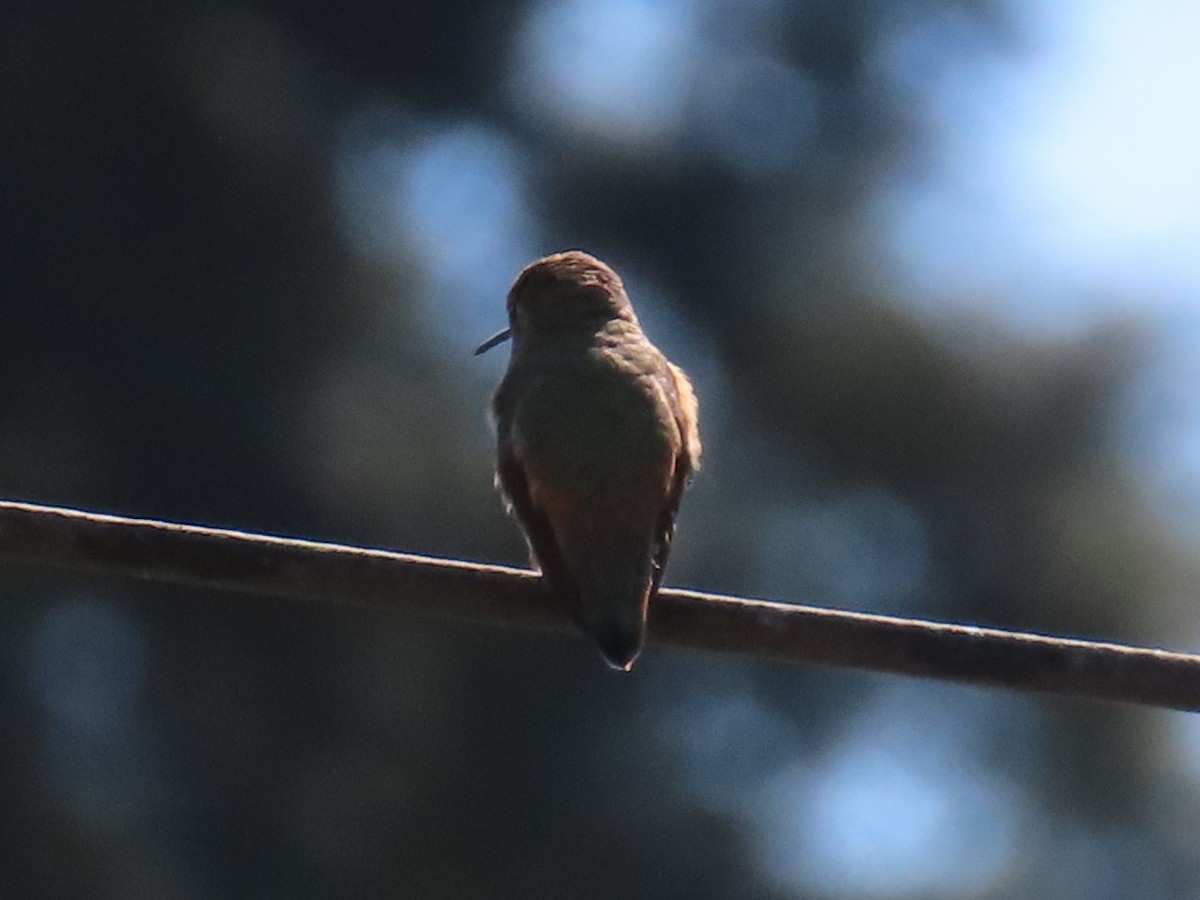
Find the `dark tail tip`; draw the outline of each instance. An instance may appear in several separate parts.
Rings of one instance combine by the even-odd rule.
[[[598,645],[601,653],[610,666],[618,670],[626,672],[630,671],[642,649],[643,637],[641,631],[624,629],[614,623],[603,628],[593,632],[592,636]]]

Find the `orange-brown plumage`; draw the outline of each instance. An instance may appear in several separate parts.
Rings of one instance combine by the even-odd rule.
[[[683,489],[700,461],[696,400],[688,379],[645,338],[619,277],[604,263],[578,250],[538,259],[519,275],[508,295],[508,309],[513,347],[509,368],[492,402],[498,449],[497,482],[527,536],[533,558],[550,588],[614,667],[629,670],[642,646],[648,604],[660,585]]]

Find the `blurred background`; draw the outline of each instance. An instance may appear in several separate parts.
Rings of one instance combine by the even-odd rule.
[[[507,354],[470,355],[504,320],[504,291],[522,265],[545,252],[581,246],[622,272],[649,335],[693,376],[701,401],[706,466],[685,501],[668,582],[715,591],[1200,650],[1196,597],[1200,510],[1200,209],[1197,8],[1184,0],[1067,0],[608,0],[79,3],[15,0],[0,13],[0,497],[516,564],[525,546],[492,488],[492,440],[483,415]],[[9,898],[222,898],[363,897],[1200,898],[1200,719],[1175,714],[649,647],[632,677],[611,674],[584,640],[9,568],[0,571],[0,884]]]

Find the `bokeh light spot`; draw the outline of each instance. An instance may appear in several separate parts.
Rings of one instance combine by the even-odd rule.
[[[413,297],[418,319],[440,346],[457,358],[504,323],[504,298],[513,277],[537,252],[535,221],[527,206],[527,159],[513,140],[498,130],[474,121],[456,122],[437,129],[416,128],[399,112],[348,119],[340,144],[335,178],[344,231],[364,257],[386,263],[411,262],[419,283]]]
[[[472,123],[463,123],[436,134],[414,145],[406,167],[402,200],[409,244],[416,250],[430,280],[423,298],[422,321],[452,352],[474,344],[505,323],[504,299],[513,278],[537,253],[534,220],[526,206],[525,160],[515,144],[500,132]]]
[[[683,113],[696,43],[694,0],[558,0],[535,4],[520,31],[513,78],[518,103],[548,115],[569,129],[582,131],[619,145],[651,142],[674,132]]]
[[[1164,303],[1193,305],[1200,290],[1200,264],[1194,249],[1200,239],[1200,180],[1195,177],[1194,160],[1200,151],[1200,125],[1187,113],[1200,66],[1188,42],[1200,24],[1200,11],[1179,0],[1156,0],[1136,8],[1116,2],[1059,5],[1023,4],[1016,9],[1024,27],[1039,38],[1034,53],[1002,64],[990,56],[941,72],[930,70],[917,51],[933,49],[921,31],[911,43],[901,35],[891,44],[883,67],[899,85],[909,85],[922,72],[923,99],[939,133],[935,166],[881,194],[874,212],[905,299],[930,314],[982,305],[1012,327],[1032,335],[1075,333],[1120,310],[1159,311]],[[1004,304],[987,302],[1002,295]]]
[[[402,203],[407,218],[409,239],[420,249],[440,259],[451,259],[465,256],[469,264],[474,257],[501,242],[499,233],[517,223],[524,213],[519,155],[512,142],[497,132],[473,123],[463,123],[446,129],[417,142],[412,148],[404,171]]]
[[[843,739],[816,763],[798,763],[779,772],[762,791],[758,826],[760,858],[765,871],[783,886],[843,897],[958,896],[995,887],[1013,866],[1024,809],[1012,783],[973,760],[971,732],[990,727],[985,718],[965,706],[951,707],[950,715],[932,716],[935,727],[927,727],[921,713],[934,711],[929,699],[903,690],[884,694],[861,710]]]

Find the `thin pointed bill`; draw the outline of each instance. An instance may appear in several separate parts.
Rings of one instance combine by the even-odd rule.
[[[474,350],[474,355],[478,356],[509,339],[511,336],[511,328],[505,328],[490,337],[478,347]]]

